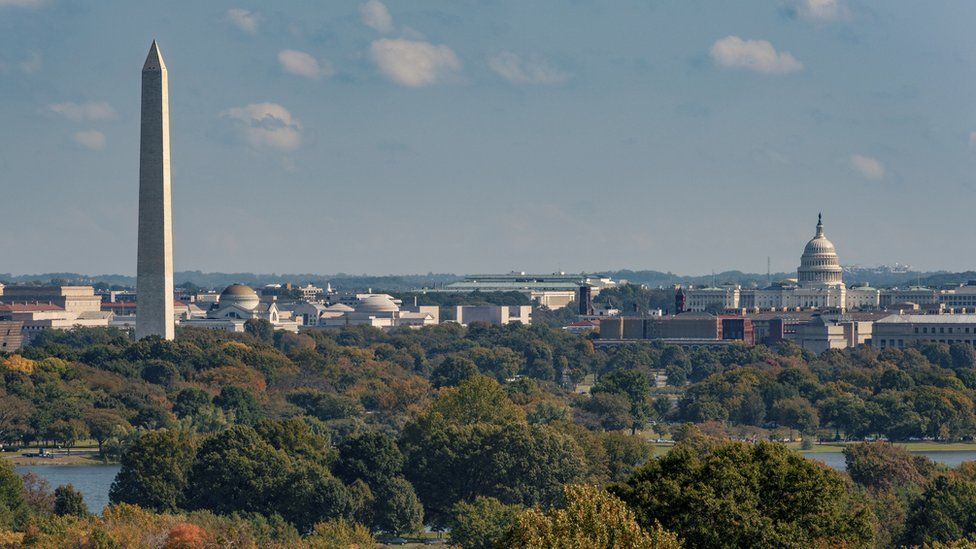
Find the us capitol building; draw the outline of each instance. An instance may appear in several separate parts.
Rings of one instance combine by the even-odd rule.
[[[822,216],[818,216],[815,235],[805,246],[797,272],[797,278],[784,280],[761,289],[744,289],[737,285],[725,285],[714,287],[683,289],[684,311],[711,312],[734,310],[763,311],[808,310],[828,310],[841,311],[879,308],[880,290],[866,286],[847,288],[842,279],[842,270],[835,247],[825,235]]]

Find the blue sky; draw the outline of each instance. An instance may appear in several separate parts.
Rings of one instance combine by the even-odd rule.
[[[976,136],[976,2],[859,1],[847,0],[537,2],[511,1],[197,2],[0,0],[0,206],[5,222],[0,235],[0,272],[135,272],[140,70],[152,38],[157,39],[169,68],[176,268],[211,271],[384,273],[654,269],[696,274],[733,268],[751,271],[794,270],[820,210],[844,264],[910,263],[924,269],[974,269]]]

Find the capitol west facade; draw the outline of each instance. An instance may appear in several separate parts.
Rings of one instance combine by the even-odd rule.
[[[726,285],[719,287],[684,289],[684,310],[699,312],[719,310],[760,310],[764,311],[808,309],[844,311],[848,310],[873,309],[879,306],[880,290],[866,286],[847,288],[842,279],[842,271],[834,245],[825,235],[822,218],[818,217],[815,236],[805,246],[797,272],[797,278],[776,283],[761,289],[743,289],[735,285]]]

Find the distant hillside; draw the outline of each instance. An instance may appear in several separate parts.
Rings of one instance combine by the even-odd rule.
[[[341,291],[364,291],[369,289],[396,292],[404,292],[426,287],[436,287],[462,279],[461,275],[446,273],[387,275],[376,276],[339,273],[330,275],[308,273],[300,274],[210,273],[198,271],[183,271],[173,274],[176,285],[192,284],[197,287],[219,289],[233,283],[240,283],[258,287],[273,283],[312,284],[323,286],[329,284]],[[728,283],[738,284],[744,287],[764,287],[769,279],[776,281],[797,276],[795,272],[772,273],[769,277],[762,273],[747,273],[735,270],[705,275],[686,275],[650,270],[625,270],[598,271],[617,280],[624,280],[654,288],[666,288],[678,283],[699,286]],[[876,287],[905,286],[919,284],[936,288],[946,285],[962,284],[976,279],[976,271],[954,273],[942,271],[914,273],[891,272],[882,270],[853,268],[845,271],[844,279],[847,284],[867,283]],[[25,275],[0,274],[0,282],[21,284],[28,283],[46,283],[55,280],[67,283],[114,287],[135,287],[135,277],[116,274],[89,275],[62,272]]]
[[[198,271],[183,271],[174,273],[174,281],[177,286],[189,284],[202,288],[222,288],[233,283],[241,283],[256,287],[277,283],[288,283],[299,285],[310,283],[322,286],[330,283],[336,289],[350,291],[363,291],[370,288],[394,291],[406,291],[422,287],[429,287],[459,280],[461,277],[452,274],[398,275],[375,276],[340,273],[332,275],[308,274],[205,273]],[[96,285],[110,287],[135,287],[136,277],[116,274],[98,275],[86,275],[75,273],[44,273],[33,275],[22,275],[0,274],[0,280],[4,283],[47,283],[53,280],[74,284]]]

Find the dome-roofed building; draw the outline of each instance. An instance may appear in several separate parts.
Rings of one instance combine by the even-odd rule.
[[[822,213],[818,217],[815,236],[806,245],[801,258],[801,263],[797,271],[800,288],[831,286],[843,286],[842,275],[842,270],[835,247],[831,241],[825,237],[822,219]]]
[[[399,307],[392,296],[385,294],[361,294],[358,298],[358,303],[354,305],[355,311],[361,313],[390,313],[399,311]]]
[[[260,299],[255,290],[246,285],[234,283],[230,285],[221,292],[219,300],[219,307],[234,305],[244,309],[253,310],[259,305]]]
[[[685,301],[688,305],[687,311],[699,312],[719,307],[727,311],[824,310],[844,311],[848,309],[869,309],[878,307],[878,290],[872,288],[860,289],[849,292],[843,282],[843,273],[834,244],[825,236],[822,215],[818,215],[815,237],[808,241],[801,256],[801,263],[797,270],[797,279],[774,283],[765,288],[757,289],[743,289],[736,285],[724,285],[721,289],[697,288],[685,290]]]
[[[262,302],[256,291],[248,286],[241,284],[231,284],[222,291],[218,301],[208,310],[204,319],[189,319],[181,321],[181,325],[189,327],[197,327],[235,332],[244,332],[244,322],[251,319],[260,319],[267,320],[278,330],[297,331],[299,325],[291,317],[292,313],[280,311],[275,302]]]

